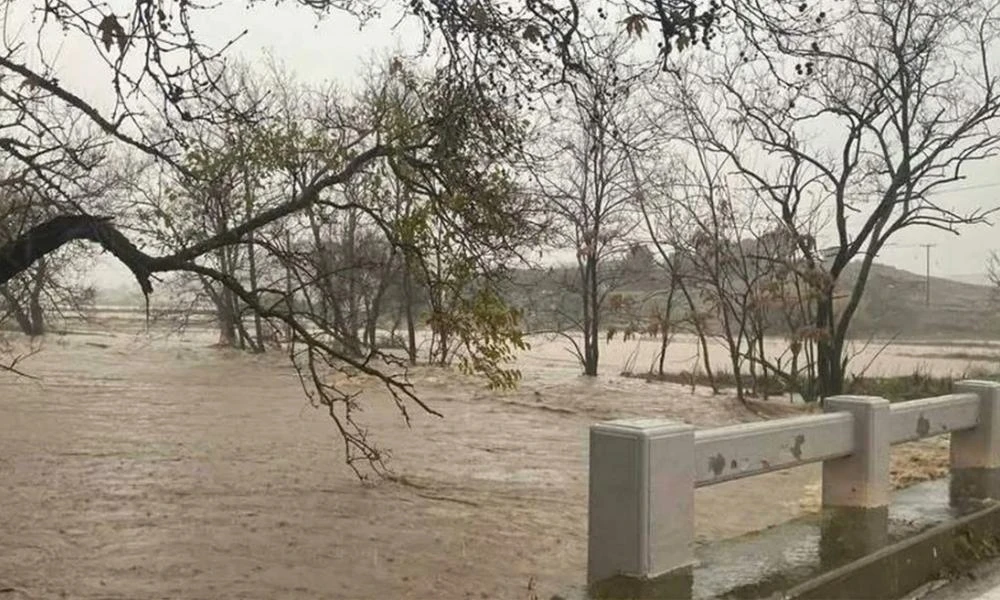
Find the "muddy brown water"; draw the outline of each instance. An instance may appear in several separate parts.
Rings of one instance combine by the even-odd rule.
[[[41,352],[19,365],[39,381],[0,377],[0,589],[4,598],[406,598],[548,598],[579,585],[585,577],[587,427],[597,420],[626,416],[668,416],[704,426],[757,419],[730,398],[613,376],[583,380],[558,343],[543,344],[521,359],[526,378],[517,392],[490,393],[473,381],[436,369],[416,369],[414,376],[420,396],[446,415],[441,419],[416,412],[412,427],[407,429],[386,397],[376,390],[366,393],[364,417],[382,445],[393,449],[392,469],[407,481],[361,486],[342,462],[342,448],[329,419],[306,403],[294,373],[281,355],[252,356],[208,347],[215,338],[209,330],[171,338],[144,335],[118,322],[114,334],[91,327],[87,335],[49,336]],[[809,508],[806,499],[815,494],[818,468],[814,465],[697,490],[697,531],[700,541],[725,538],[783,522]],[[609,374],[629,356],[609,348]]]

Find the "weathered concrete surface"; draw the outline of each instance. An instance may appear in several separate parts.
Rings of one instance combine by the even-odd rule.
[[[734,425],[696,432],[695,464],[696,482],[700,487],[800,465],[850,455],[854,448],[853,418],[847,414],[824,414],[789,418],[767,422]]]
[[[819,515],[809,515],[763,531],[720,542],[698,544],[695,551],[697,563],[693,569],[689,592],[678,580],[648,583],[644,586],[629,585],[615,589],[604,589],[600,597],[659,598],[706,600],[712,598],[741,599],[779,597],[783,592],[858,559],[858,552],[868,552],[864,538],[853,544],[840,532],[837,541],[842,553],[838,554],[823,542],[825,519]],[[948,480],[938,480],[919,484],[893,494],[886,525],[885,544],[892,544],[912,537],[943,523],[952,522],[983,505],[954,507],[950,504]],[[585,600],[588,596],[582,587],[561,595],[567,599]]]
[[[956,390],[967,393],[975,393],[978,397],[979,406],[977,428],[952,436],[952,462],[956,468],[1000,468],[1000,391],[996,387],[995,382],[973,381],[956,382]]]
[[[884,547],[889,543],[889,510],[887,506],[876,508],[837,507],[825,509],[821,516],[821,532],[819,544],[820,568],[832,568],[842,564],[847,558],[867,555]]]
[[[588,583],[594,583],[619,574],[642,578],[657,577],[693,564],[694,518],[694,427],[668,420],[636,418],[611,421],[592,426],[590,436],[590,464],[588,530]]]
[[[888,504],[891,487],[890,474],[890,446],[889,427],[891,415],[889,402],[883,398],[854,396],[830,397],[824,401],[824,412],[851,412],[854,416],[854,453],[847,457],[823,462],[822,499],[824,507],[880,508]]]
[[[1000,505],[993,504],[953,521],[946,522],[792,588],[780,596],[785,600],[870,600],[899,598],[941,577],[941,573],[952,572],[979,557],[984,548],[994,547],[1000,533]]]
[[[971,391],[908,401],[892,404],[890,412],[889,435],[891,444],[897,444],[951,432],[958,432],[974,428],[978,422],[981,402],[979,396]]]
[[[978,403],[978,426],[973,429],[952,434],[950,456],[952,467],[952,496],[956,498],[981,497],[1000,498],[1000,392],[992,382],[972,381],[965,381],[956,383],[956,388],[962,392],[975,393]]]
[[[928,583],[922,589],[904,596],[907,600],[1000,600],[1000,557],[979,563],[965,572],[955,574],[955,579],[938,579]]]

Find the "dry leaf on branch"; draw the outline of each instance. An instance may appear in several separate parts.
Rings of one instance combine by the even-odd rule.
[[[110,51],[112,44],[117,43],[120,52],[124,52],[127,40],[127,36],[117,17],[113,15],[107,15],[101,21],[98,26],[98,30],[101,35],[101,41],[105,47],[106,51]]]

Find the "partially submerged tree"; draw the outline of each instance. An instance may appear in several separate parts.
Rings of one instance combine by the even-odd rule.
[[[421,100],[421,111],[401,128],[387,109],[359,104],[344,128],[300,133],[270,115],[267,106],[240,104],[238,94],[226,87],[221,63],[196,38],[189,19],[193,6],[184,2],[142,3],[126,20],[97,6],[75,7],[69,2],[47,2],[44,12],[78,40],[93,40],[97,56],[107,57],[119,103],[105,111],[69,89],[44,65],[32,66],[19,40],[0,60],[4,95],[16,114],[45,117],[35,109],[38,98],[55,99],[89,120],[120,147],[152,157],[164,171],[208,189],[216,166],[231,159],[218,155],[207,157],[189,133],[192,124],[205,124],[225,132],[258,125],[274,154],[311,167],[299,170],[300,177],[266,205],[256,201],[239,205],[241,216],[215,231],[184,231],[184,241],[171,248],[139,247],[154,240],[126,236],[92,201],[65,208],[60,215],[40,223],[0,249],[0,283],[4,283],[42,257],[72,240],[90,240],[112,253],[132,271],[144,293],[150,294],[156,274],[181,271],[210,281],[261,318],[284,325],[294,338],[290,350],[309,397],[329,412],[344,439],[348,464],[359,470],[359,460],[380,471],[384,455],[370,441],[366,428],[355,419],[360,404],[352,393],[337,388],[328,377],[330,369],[350,368],[382,381],[407,420],[411,404],[438,415],[416,396],[397,357],[381,352],[357,356],[336,343],[336,331],[312,311],[302,311],[294,286],[252,280],[214,265],[213,256],[251,244],[292,271],[304,264],[296,240],[278,236],[297,233],[289,226],[313,208],[328,211],[361,210],[386,239],[423,270],[424,240],[409,240],[401,233],[417,224],[449,236],[451,256],[458,256],[473,276],[492,264],[508,263],[517,238],[528,231],[514,205],[516,194],[477,196],[483,189],[504,189],[503,156],[519,141],[516,117],[459,73],[447,70],[411,78],[411,94]],[[462,347],[465,365],[497,385],[512,385],[517,375],[505,364],[511,344],[518,344],[516,320],[475,276],[467,283],[468,301],[438,310],[437,320],[457,319],[450,328],[453,344]],[[379,165],[389,165],[396,176],[422,185],[424,198],[420,212],[403,221],[388,221],[382,207],[344,194],[353,179]],[[18,139],[3,146],[31,169],[43,170],[49,154],[67,151],[68,134],[49,128],[38,137],[14,120],[7,130]],[[122,225],[134,225],[135,211],[115,214]],[[317,144],[289,142],[311,137]]]
[[[417,82],[401,63],[393,62],[389,72],[396,78],[372,104],[387,112],[389,129],[409,139],[438,134],[453,144],[449,154],[416,161],[392,155],[387,162],[392,177],[379,178],[379,196],[388,200],[384,212],[399,219],[393,242],[408,252],[403,264],[409,285],[416,283],[426,291],[432,336],[429,353],[433,362],[448,363],[454,358],[463,370],[486,374],[492,385],[507,387],[515,384],[520,373],[503,365],[513,359],[513,351],[527,347],[520,331],[520,312],[507,305],[500,292],[511,268],[524,262],[522,252],[537,242],[542,225],[539,215],[542,211],[514,178],[512,162],[527,133],[524,123],[516,120],[501,122],[496,118],[507,111],[498,104],[482,99],[475,89],[459,86],[450,88],[433,81]],[[436,106],[449,107],[452,120],[428,127],[428,117],[440,109]]]
[[[803,270],[818,290],[812,325],[816,337],[817,396],[824,397],[842,392],[846,366],[844,347],[851,320],[861,299],[873,261],[889,239],[905,228],[927,226],[957,233],[959,226],[983,222],[990,211],[974,207],[964,210],[947,206],[934,196],[949,183],[962,179],[965,165],[995,155],[1000,148],[1000,81],[997,74],[1000,45],[996,5],[985,2],[853,0],[828,19],[835,23],[828,36],[796,45],[768,31],[756,31],[751,48],[719,57],[711,66],[691,66],[677,76],[675,90],[683,111],[696,118],[695,142],[727,158],[744,184],[767,203],[804,258]],[[818,218],[829,219],[833,248],[827,260],[815,250],[812,234]],[[849,261],[860,259],[860,272],[842,303],[835,302],[835,290]],[[710,115],[709,105],[725,108]]]
[[[639,226],[635,200],[637,191],[629,167],[630,154],[649,153],[653,142],[650,128],[637,119],[637,104],[640,100],[640,72],[626,64],[627,43],[612,33],[588,43],[577,72],[571,77],[567,92],[567,110],[554,113],[559,117],[546,141],[554,158],[551,163],[535,171],[539,193],[553,218],[551,234],[555,248],[574,251],[576,267],[562,284],[574,301],[560,315],[569,325],[558,329],[570,340],[585,375],[597,376],[599,367],[602,318],[609,295],[621,288],[635,275],[627,267],[634,232]]]
[[[0,138],[0,173],[0,243],[14,240],[35,224],[57,214],[75,210],[83,203],[103,207],[107,195],[120,187],[122,180],[106,161],[108,145],[85,118],[43,94],[26,94],[21,102],[14,102],[0,90],[0,125],[8,136]],[[78,312],[94,298],[94,287],[74,279],[71,272],[74,268],[87,266],[95,250],[76,243],[62,251],[56,260],[39,260],[23,275],[0,286],[4,315],[11,317],[22,333],[33,337],[44,334],[51,319],[68,312]]]

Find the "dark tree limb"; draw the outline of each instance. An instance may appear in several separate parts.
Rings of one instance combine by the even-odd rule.
[[[393,147],[385,145],[377,145],[350,159],[342,170],[320,176],[292,200],[255,216],[239,226],[168,256],[153,257],[141,251],[110,223],[113,217],[94,216],[82,214],[57,216],[32,228],[0,248],[0,286],[27,269],[33,262],[73,240],[83,240],[99,243],[106,251],[110,252],[131,270],[146,297],[152,292],[151,275],[157,272],[185,270],[192,260],[213,250],[239,241],[247,234],[304,208],[315,202],[322,190],[346,181],[373,160],[392,153]]]
[[[147,297],[152,291],[151,276],[153,272],[170,270],[168,265],[157,265],[158,260],[141,251],[111,224],[113,217],[82,215],[59,215],[28,230],[15,239],[0,247],[0,286],[27,269],[31,264],[69,242],[77,240],[95,242],[111,253],[130,269]]]

